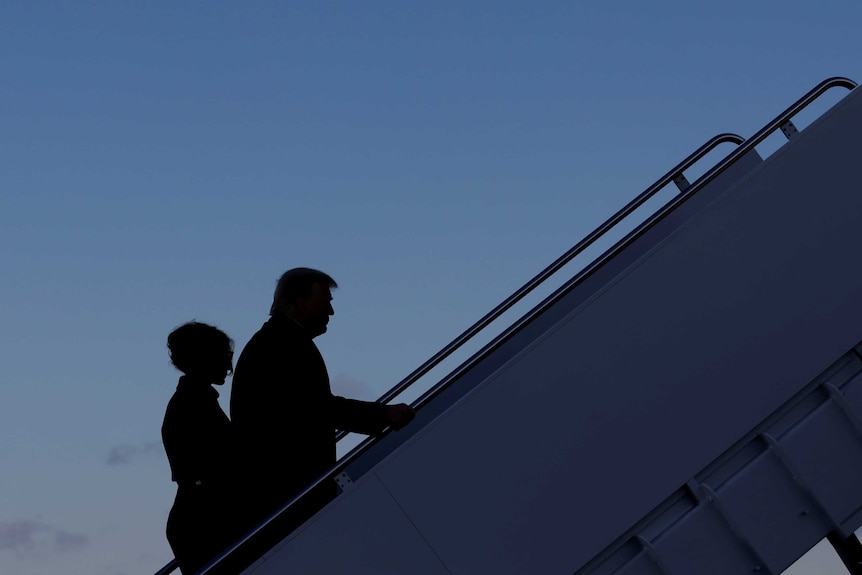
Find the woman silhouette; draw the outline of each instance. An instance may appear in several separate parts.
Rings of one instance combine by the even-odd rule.
[[[182,372],[176,391],[168,403],[161,431],[164,446],[170,466],[173,481],[177,483],[177,494],[167,522],[166,535],[182,573],[190,575],[200,570],[240,535],[236,514],[233,445],[230,422],[217,401],[219,395],[212,385],[223,385],[228,374],[232,373],[233,342],[223,331],[204,323],[190,322],[179,327],[169,334],[167,343],[172,364]]]

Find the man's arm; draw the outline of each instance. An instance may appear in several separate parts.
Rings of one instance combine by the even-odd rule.
[[[331,400],[331,407],[333,415],[333,423],[335,427],[342,430],[370,435],[375,435],[381,432],[387,427],[399,430],[413,420],[415,413],[413,409],[405,404],[390,405],[349,399],[337,396],[333,396]]]

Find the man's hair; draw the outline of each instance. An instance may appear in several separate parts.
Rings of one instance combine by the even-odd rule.
[[[224,353],[233,351],[233,343],[232,339],[216,327],[201,322],[191,321],[180,326],[170,333],[167,340],[168,347],[172,364],[186,375],[195,374],[215,363],[223,362]]]
[[[311,296],[314,284],[323,284],[330,288],[338,288],[337,284],[333,278],[321,271],[309,268],[295,268],[285,272],[278,281],[275,290],[270,315],[274,315],[279,309],[292,305],[297,299]]]

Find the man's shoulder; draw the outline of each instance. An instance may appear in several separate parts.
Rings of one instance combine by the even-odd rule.
[[[253,335],[244,347],[237,360],[234,376],[234,383],[239,379],[243,379],[248,371],[258,373],[262,371],[269,373],[281,366],[297,351],[300,340],[295,331],[271,318]]]
[[[303,333],[298,324],[288,318],[283,318],[275,316],[269,318],[253,336],[249,341],[249,345],[253,342],[259,344],[263,344],[271,342],[279,342],[303,339]]]

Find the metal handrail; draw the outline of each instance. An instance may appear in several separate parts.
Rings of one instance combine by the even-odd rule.
[[[593,262],[528,314],[498,336],[461,366],[414,402],[414,407],[420,408],[442,391],[448,384],[483,359],[505,339],[533,319],[564,293],[583,280],[708,184],[827,90],[837,87],[853,90],[858,84],[845,77],[834,77],[823,81],[747,140],[733,134],[720,134],[702,146],[638,196],[549,266],[413,372],[377,401],[385,403],[396,397],[421,377],[539,285],[672,181],[682,172],[720,143],[731,142],[740,144],[737,148],[639,226]],[[199,575],[207,575],[218,563],[260,532],[268,522],[288,509],[297,501],[355,461],[371,443],[376,442],[380,438],[368,438],[324,474],[294,497],[266,521],[245,535],[216,558]],[[172,561],[155,575],[165,575],[173,570]]]
[[[743,144],[744,140],[741,136],[725,132],[712,138],[678,164],[661,178],[617,212],[610,218],[530,280],[416,369],[376,401],[380,403],[387,403],[399,395],[499,317],[605,234],[684,172],[720,144],[725,143]],[[336,440],[343,438],[348,433],[340,431]]]
[[[562,293],[569,291],[635,240],[640,237],[666,216],[699,191],[743,156],[751,151],[767,137],[782,126],[803,109],[830,88],[841,87],[853,90],[857,85],[855,81],[842,77],[833,77],[823,81],[778,116],[685,189],[677,196],[661,208],[625,237],[588,265],[573,278],[544,300],[530,312],[504,331],[458,368],[448,375],[431,389],[414,401],[414,407],[420,407],[432,399],[452,381],[458,378],[497,347],[512,334],[531,321],[549,305],[556,301]],[[616,215],[600,226],[597,231],[616,218]],[[356,448],[362,447],[369,439]],[[651,190],[651,186],[642,195]],[[627,209],[628,205],[617,214]],[[638,200],[639,196],[632,203]]]
[[[172,560],[155,573],[155,575],[167,575],[174,572],[178,567],[178,563],[176,559],[172,559]]]
[[[659,191],[672,182],[683,172],[720,144],[729,142],[741,145],[745,140],[737,134],[724,133],[714,137],[699,148],[578,243],[562,255],[474,324],[379,399],[380,403],[387,403],[407,389],[421,377],[477,334],[563,267],[647,201]]]
[[[409,375],[385,395],[380,398],[377,402],[385,403],[397,396],[507,310],[519,301],[617,224],[713,149],[722,143],[742,144],[745,140],[739,135],[726,133],[715,136],[690,155],[620,210],[612,217],[547,267],[508,298]],[[223,559],[240,547],[262,530],[269,521],[282,513],[310,492],[354,461],[375,438],[368,438],[338,462],[335,466],[309,485],[274,513],[269,518],[236,542],[202,571],[200,575],[205,575]],[[427,400],[427,393],[416,404],[424,404]],[[338,440],[347,433],[339,432]],[[448,376],[445,381],[452,380]]]
[[[682,192],[677,198],[688,197],[701,189],[721,173],[826,91],[837,86],[853,90],[857,85],[854,81],[843,77],[834,77],[823,81],[787,109],[748,140],[734,134],[720,134],[706,143],[621,209],[582,240],[473,325],[380,398],[378,402],[387,403],[402,393],[420,378],[524,297],[644,203],[723,141],[742,145]],[[682,202],[670,203],[654,215],[663,216]],[[600,260],[604,261],[615,255],[618,250],[612,249]],[[652,225],[652,217],[643,223]]]

